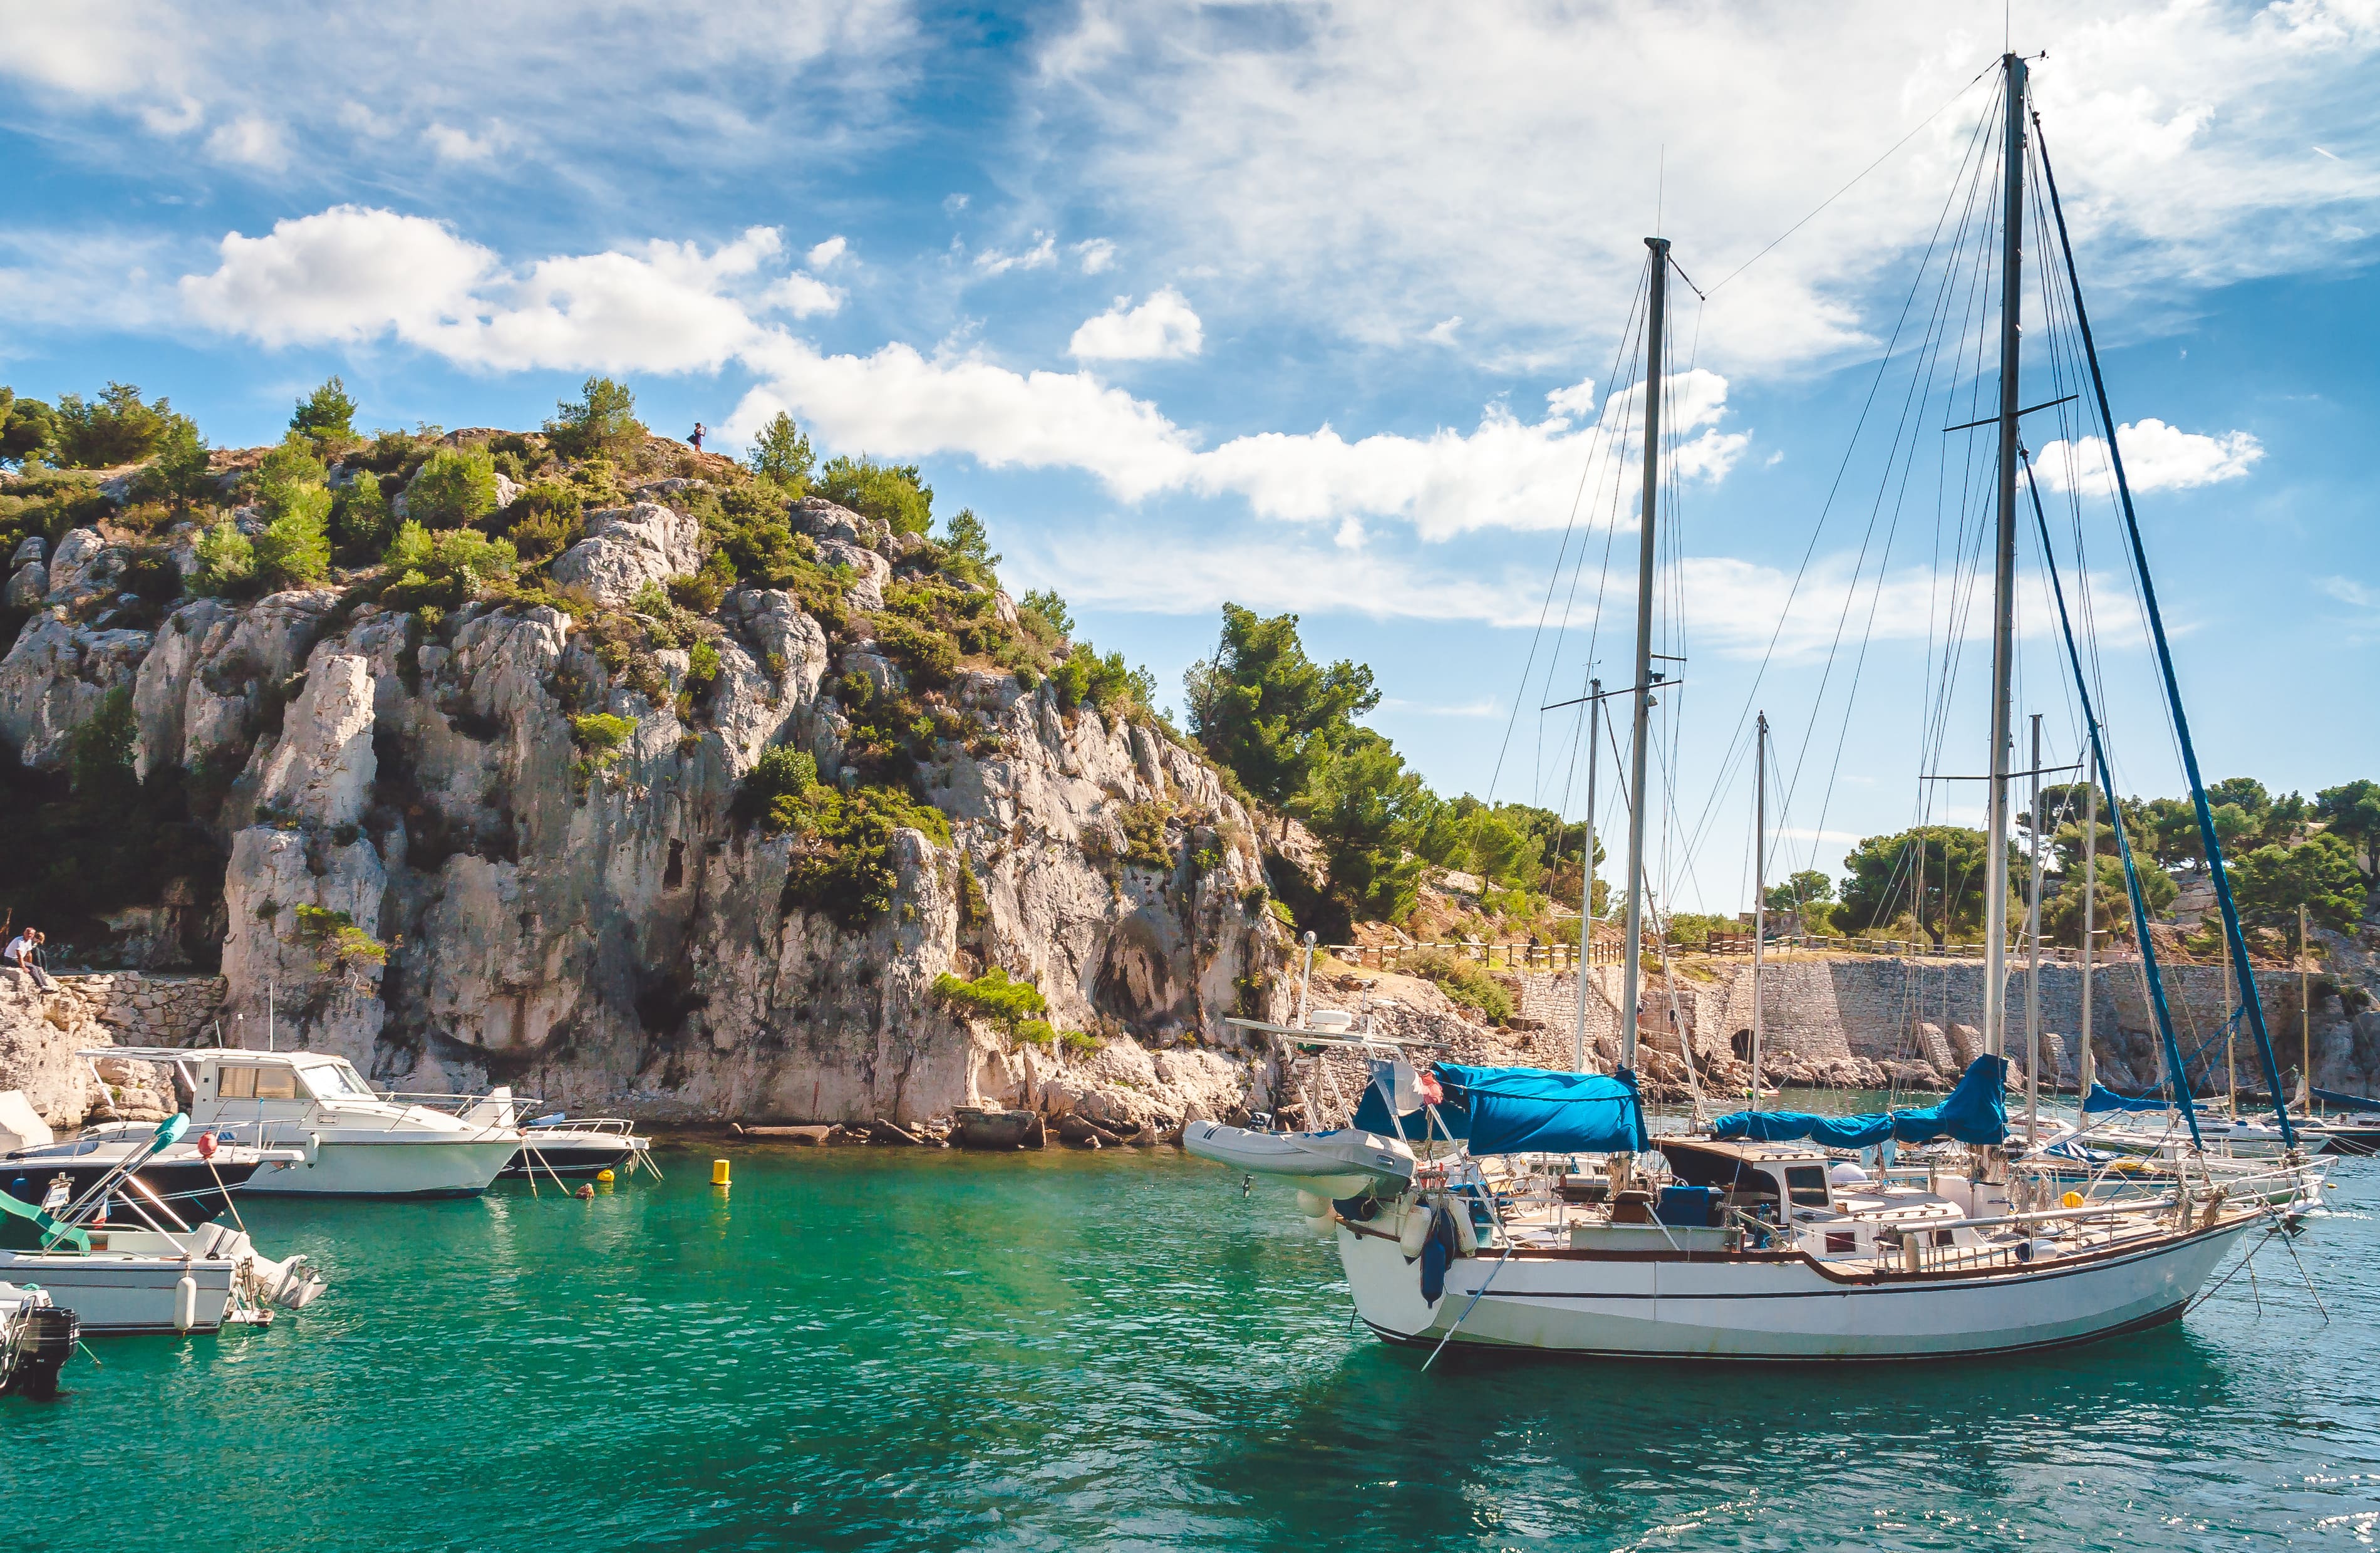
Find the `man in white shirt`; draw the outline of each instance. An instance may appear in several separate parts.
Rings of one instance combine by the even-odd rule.
[[[10,940],[4,950],[0,950],[0,957],[9,965],[21,969],[28,968],[28,964],[34,943],[30,928]]]

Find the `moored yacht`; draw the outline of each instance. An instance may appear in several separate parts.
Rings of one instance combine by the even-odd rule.
[[[171,1063],[187,1087],[191,1124],[232,1145],[304,1149],[303,1163],[253,1176],[244,1190],[258,1195],[433,1197],[478,1195],[485,1190],[520,1148],[521,1133],[500,1116],[474,1117],[380,1096],[346,1058],[318,1051],[264,1052],[232,1049],[109,1048],[87,1053]]]

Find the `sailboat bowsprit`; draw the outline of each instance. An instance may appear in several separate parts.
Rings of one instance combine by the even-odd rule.
[[[2002,56],[1998,373],[1998,436],[1994,548],[1984,1047],[1941,1105],[1846,1119],[1754,1110],[1723,1119],[1706,1135],[1647,1137],[1635,1075],[1646,864],[1648,715],[1653,703],[1656,532],[1664,481],[1660,424],[1669,242],[1648,237],[1640,553],[1633,684],[1633,703],[1620,1063],[1612,1075],[1439,1066],[1439,1101],[1411,1111],[1415,1070],[1387,1044],[1354,1125],[1284,1152],[1305,1154],[1327,1141],[1413,1156],[1329,1204],[1330,1224],[1359,1316],[1394,1342],[1537,1350],[1609,1357],[1761,1361],[1888,1361],[2022,1353],[2102,1339],[2175,1319],[2249,1231],[2276,1221],[2267,1183],[2230,1162],[2204,1159],[2122,825],[2116,830],[2169,1081],[2192,1142],[2149,1190],[2097,1201],[2059,1187],[2021,1159],[2042,1137],[2030,1102],[2024,1139],[2012,1141],[2006,1109],[2010,781],[2041,774],[2037,728],[2032,772],[2011,771],[2018,507],[2021,315],[2028,160],[2025,60]],[[2110,446],[2128,534],[2227,928],[2247,990],[2249,1020],[2276,1094],[2276,1071],[2180,706],[2119,461]],[[2061,594],[2058,605],[2098,783],[2113,793],[2112,771]],[[2059,213],[2067,305],[2092,348]],[[1876,1174],[1829,1150],[1876,1147]],[[2091,380],[2110,445],[2114,429],[2094,356]],[[1894,1145],[1924,1149],[1918,1167],[1886,1165]],[[2284,1115],[2285,1172],[2303,1164]],[[1758,1094],[1758,969],[1755,963],[1754,1087]],[[1582,1178],[1579,1156],[1601,1156],[1602,1179]],[[2057,194],[2044,156],[2039,170],[2054,211]]]

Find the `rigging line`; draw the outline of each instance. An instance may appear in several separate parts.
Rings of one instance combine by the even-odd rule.
[[[1712,296],[1793,235],[1864,178],[1969,92],[1976,84],[1999,68],[1997,59],[1844,185],[1709,289]]]
[[[1547,594],[1521,678],[1520,690],[1507,725],[1488,786],[1488,799],[1491,803],[1522,705],[1526,701],[1526,690],[1542,640],[1554,590],[1560,581],[1561,559],[1567,554],[1570,538],[1575,527],[1578,506],[1593,467],[1589,443],[1590,462],[1584,467],[1554,567],[1549,576]],[[1606,388],[1617,382],[1621,361],[1628,347],[1628,325],[1624,324],[1621,338],[1616,344],[1615,358]],[[1649,275],[1640,285],[1637,302],[1632,302],[1630,321],[1633,322],[1638,306],[1649,287]],[[1607,392],[1604,403],[1608,411],[1610,397]]]
[[[1892,493],[1894,465],[1901,464],[1902,474],[1876,579],[1853,680],[1846,694],[1842,723],[1835,750],[1834,771],[1838,776],[1865,656],[1888,576],[1889,554],[1906,497],[1908,477],[1913,472],[1919,438],[1913,430],[1916,411],[1922,406],[1930,374],[1913,370],[1900,418],[1887,448],[1881,479],[1829,649],[1828,662],[1786,787],[1786,804],[1789,809],[1796,794],[1831,675],[1864,572],[1864,566],[1888,494]],[[1924,368],[1928,358],[1931,331],[1921,339],[1914,368]],[[1831,797],[1831,780],[1814,834],[1822,834]],[[1810,855],[1813,865],[1821,842],[1813,839]]]
[[[1954,183],[1939,213],[1892,333],[1880,358],[1868,392],[1797,569],[1749,690],[1730,745],[1741,737],[1783,632],[1825,529],[1876,394],[1892,362],[1894,351],[1923,282],[1924,276],[1958,199],[1958,185]],[[1961,166],[1961,174],[1975,158],[1983,129],[1991,118],[1988,113],[1978,122]],[[1706,815],[1697,820],[1697,831],[1707,823],[1709,804],[1706,803]]]

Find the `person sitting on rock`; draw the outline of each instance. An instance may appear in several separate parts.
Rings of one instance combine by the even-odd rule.
[[[44,988],[54,987],[55,983],[38,962],[45,936],[37,929],[27,928],[7,944],[0,956]]]

